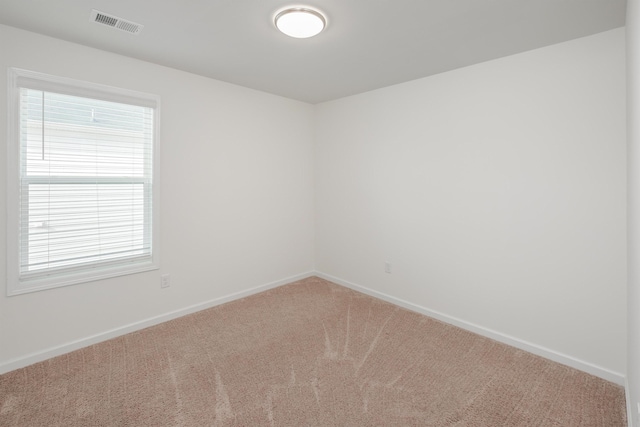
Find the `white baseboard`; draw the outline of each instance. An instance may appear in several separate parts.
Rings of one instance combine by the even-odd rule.
[[[368,288],[361,285],[355,284],[321,272],[316,271],[315,275],[335,283],[365,294],[369,295],[424,315],[431,317],[511,346],[562,364],[588,373],[619,385],[625,386],[625,375],[567,355],[493,330],[466,321],[461,319],[438,312]]]
[[[95,344],[171,320],[228,302],[242,298],[315,275],[315,271],[289,277],[249,289],[173,311],[107,331],[31,354],[0,364],[0,374],[6,373],[21,368]]]
[[[180,317],[235,300],[271,289],[312,276],[317,276],[357,291],[459,327],[506,344],[588,373],[623,386],[627,383],[624,375],[526,341],[503,334],[474,324],[400,299],[341,279],[318,271],[300,274],[194,305],[90,336],[18,358],[0,364],[0,374],[18,369],[104,341],[168,321]],[[629,401],[627,411],[631,410]]]

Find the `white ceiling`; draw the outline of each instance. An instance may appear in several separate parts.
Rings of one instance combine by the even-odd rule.
[[[620,27],[625,24],[626,0],[311,0],[304,2],[275,0],[0,0],[0,23],[40,33],[306,102],[317,103],[367,91]],[[272,22],[274,12],[287,5],[308,5],[322,10],[329,19],[326,31],[311,39],[293,39],[278,33]],[[92,8],[145,26],[140,35],[133,35],[91,22],[89,18]]]

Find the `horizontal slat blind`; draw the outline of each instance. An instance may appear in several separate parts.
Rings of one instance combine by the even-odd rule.
[[[20,278],[30,278],[49,275],[69,268],[78,269],[137,261],[152,256],[152,171],[154,115],[153,108],[74,96],[22,87],[20,91],[20,214]]]

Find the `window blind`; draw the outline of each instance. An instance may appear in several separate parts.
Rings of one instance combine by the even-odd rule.
[[[89,269],[120,264],[137,262],[152,257],[153,156],[154,108],[24,87],[20,87],[19,94],[20,180],[19,185],[19,273],[21,280],[47,276],[68,270]]]

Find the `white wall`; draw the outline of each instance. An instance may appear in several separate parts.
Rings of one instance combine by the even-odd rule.
[[[628,323],[627,346],[627,394],[628,410],[630,418],[630,427],[640,425],[639,413],[640,406],[640,76],[640,0],[628,0],[626,21],[627,25],[627,118],[628,142],[628,268],[629,275],[627,303]]]
[[[0,296],[0,372],[5,371],[73,347],[123,332],[121,328],[194,305],[310,273],[313,269],[313,106],[282,98],[0,25],[0,135],[6,135],[7,67],[16,67],[161,95],[162,110],[161,149],[162,197],[161,219],[162,269],[157,271],[12,297]],[[0,240],[5,241],[5,210],[6,149],[3,143],[0,150]],[[169,289],[160,289],[160,273],[170,273],[172,283]],[[4,260],[0,268],[0,289],[6,289]],[[5,260],[5,245],[0,245],[0,259]]]
[[[407,304],[462,325],[623,384],[625,371],[626,309],[626,260],[625,29],[615,30],[316,106],[316,270],[328,277]],[[392,274],[384,274],[384,261],[392,262]]]

